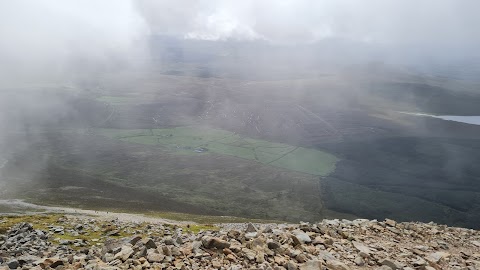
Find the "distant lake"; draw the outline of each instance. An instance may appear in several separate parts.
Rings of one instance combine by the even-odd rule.
[[[469,124],[480,125],[480,116],[458,116],[444,115],[436,116],[432,115],[432,117],[439,118],[445,120],[446,120],[465,123]]]
[[[434,115],[422,113],[402,112],[400,112],[400,113],[412,115],[422,116],[438,118],[443,120],[459,122],[463,123],[476,125],[480,125],[480,116],[465,116],[445,115]]]

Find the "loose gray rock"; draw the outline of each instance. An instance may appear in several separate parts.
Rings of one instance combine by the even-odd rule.
[[[304,244],[307,243],[311,243],[312,241],[310,237],[305,232],[298,230],[296,231],[294,231],[293,234],[292,239],[296,245]]]
[[[357,251],[362,252],[369,255],[373,252],[372,249],[361,243],[356,241],[352,241],[353,246],[354,246]]]
[[[165,257],[163,254],[157,253],[149,253],[147,256],[147,258],[148,262],[155,263],[159,263],[163,261]]]
[[[430,253],[425,259],[430,262],[436,263],[440,263],[439,262],[442,258],[446,258],[450,256],[450,254],[445,252],[433,252],[435,253]]]
[[[321,270],[322,268],[322,261],[318,260],[311,260],[313,261],[309,261],[301,265],[300,265],[299,269],[302,270]]]
[[[18,260],[14,259],[11,260],[7,262],[7,266],[11,269],[17,269],[20,265]]]
[[[354,263],[358,266],[364,266],[365,264],[365,263],[362,257],[360,256],[356,256],[354,260]]]
[[[256,227],[251,223],[249,223],[248,222],[247,227],[245,231],[247,233],[253,232],[257,232],[258,231]]]
[[[246,269],[329,270],[354,268],[371,269],[459,269],[480,269],[480,231],[439,225],[433,223],[405,222],[399,223],[392,221],[379,222],[375,220],[325,220],[319,223],[283,224],[257,224],[254,231],[246,224],[218,224],[219,230],[206,230],[196,233],[181,230],[184,225],[142,224],[113,220],[107,222],[99,220],[87,220],[76,217],[62,217],[48,227],[48,232],[36,230],[29,223],[20,223],[15,225],[0,237],[0,269],[10,269],[10,264],[18,269],[83,269],[87,270],[108,269]],[[107,236],[112,228],[130,237],[121,238]],[[64,234],[74,240],[63,240],[53,231],[58,228],[63,228]],[[89,237],[90,233],[101,234],[94,239]],[[148,236],[142,238],[139,234]]]
[[[123,246],[119,252],[115,254],[114,259],[119,259],[123,261],[126,261],[134,252],[134,250],[129,246]]]
[[[380,260],[380,264],[383,266],[387,266],[394,270],[400,269],[403,267],[397,263],[399,262],[394,261],[390,259],[385,259],[381,261]]]
[[[208,238],[204,240],[203,239],[202,243],[204,247],[208,249],[213,248],[222,249],[230,247],[230,243],[226,241],[219,238]]]
[[[348,266],[341,262],[336,260],[330,260],[326,262],[326,264],[327,268],[331,270],[349,270],[350,268]]]

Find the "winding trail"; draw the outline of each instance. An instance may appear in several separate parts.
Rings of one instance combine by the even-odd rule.
[[[341,133],[330,123],[321,117],[317,114],[309,110],[302,106],[297,104],[296,107],[301,111],[312,116],[316,118],[326,125],[334,134],[340,136],[341,138]]]
[[[187,222],[177,221],[161,218],[153,217],[149,217],[144,215],[138,214],[124,213],[101,211],[90,210],[71,208],[67,207],[45,206],[26,202],[22,200],[16,199],[9,200],[0,200],[0,205],[2,205],[16,208],[25,209],[28,214],[28,209],[40,210],[40,212],[36,211],[30,213],[41,213],[42,210],[47,213],[60,213],[68,215],[82,216],[82,215],[86,218],[95,218],[105,220],[112,220],[116,219],[120,221],[127,222],[134,222],[139,223],[146,222],[156,224],[167,224],[178,225],[191,224],[196,222]]]
[[[116,110],[115,106],[110,103],[108,103],[111,108],[111,112],[110,113],[104,121],[101,121],[103,122],[99,125],[101,126],[105,125],[113,116],[115,114]]]

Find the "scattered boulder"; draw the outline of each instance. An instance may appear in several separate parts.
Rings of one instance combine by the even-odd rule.
[[[212,248],[221,249],[227,248],[230,247],[230,243],[226,241],[219,238],[208,238],[203,241],[203,246],[208,249]]]
[[[311,243],[312,241],[308,234],[305,233],[305,232],[298,230],[293,232],[292,239],[295,244],[295,245],[299,245],[307,243]]]
[[[425,258],[428,262],[435,263],[439,263],[441,259],[446,258],[450,256],[450,254],[445,252],[433,252],[435,253],[431,253]]]
[[[389,268],[395,270],[404,268],[399,264],[399,263],[393,260],[389,259],[382,259],[384,260],[380,261],[380,265],[384,266],[388,266]]]
[[[251,223],[249,223],[248,222],[247,227],[245,231],[246,233],[250,233],[254,232],[256,233],[258,231],[256,227]]]
[[[325,220],[319,223],[281,224],[221,224],[219,230],[203,230],[198,233],[183,231],[183,225],[141,224],[130,222],[86,220],[78,217],[63,217],[53,224],[43,224],[44,231],[36,229],[29,223],[19,223],[13,226],[0,237],[0,269],[33,269],[37,270],[56,269],[102,269],[106,270],[125,269],[258,269],[316,270],[379,269],[385,270],[398,269],[410,270],[417,269],[480,269],[480,232],[475,230],[452,227],[430,223],[407,222],[399,223],[388,219],[383,222],[366,220]],[[111,235],[113,231],[118,231],[118,236]],[[119,235],[127,235],[123,239]]]
[[[354,260],[354,263],[358,266],[364,266],[365,264],[365,263],[364,259],[360,256],[356,256]]]
[[[357,251],[365,253],[365,254],[370,255],[372,253],[372,249],[361,243],[357,241],[352,241],[352,243],[354,247]]]
[[[10,270],[11,269],[17,269],[20,265],[18,260],[14,259],[13,259],[11,260],[10,260],[6,263]]]
[[[129,246],[125,246],[127,245],[123,246],[122,246],[121,250],[117,253],[115,254],[114,259],[119,259],[123,261],[126,261],[134,252],[134,250]]]
[[[148,254],[146,259],[151,263],[160,263],[164,260],[165,256],[163,254],[151,252],[151,253]]]
[[[40,266],[44,269],[49,267],[51,268],[55,268],[59,266],[64,264],[64,263],[61,259],[57,258],[46,258],[41,264],[40,262]]]
[[[152,239],[148,238],[144,239],[143,238],[142,242],[145,247],[145,248],[149,249],[153,249],[157,248],[157,246]]]
[[[480,241],[471,241],[472,244],[477,247],[480,247]]]
[[[277,242],[273,241],[269,241],[268,243],[267,241],[267,245],[269,249],[274,250],[275,250],[281,247],[281,245]]]
[[[326,262],[326,264],[327,268],[331,270],[349,270],[350,268],[348,266],[341,262],[336,260],[330,260]]]
[[[322,261],[318,260],[312,260],[300,265],[299,269],[302,270],[321,270],[323,265]]]
[[[397,223],[393,220],[389,219],[386,219],[385,222],[386,225],[393,227],[395,227]]]

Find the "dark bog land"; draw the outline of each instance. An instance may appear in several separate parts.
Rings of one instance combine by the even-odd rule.
[[[20,105],[10,108],[7,117],[12,125],[2,149],[1,196],[7,198],[21,198],[40,203],[99,209],[114,209],[126,211],[165,211],[212,215],[226,215],[275,220],[298,221],[312,221],[327,217],[361,217],[368,218],[430,221],[478,228],[480,217],[480,167],[475,165],[480,158],[480,127],[401,113],[401,111],[459,114],[480,113],[474,104],[479,104],[479,96],[442,87],[440,82],[385,78],[356,79],[350,75],[332,75],[306,79],[255,81],[251,80],[150,74],[104,75],[93,89],[50,90],[41,94],[52,101],[49,115],[39,115],[34,108]],[[9,96],[18,100],[32,97],[28,89]],[[460,104],[458,113],[446,103],[453,99]]]

